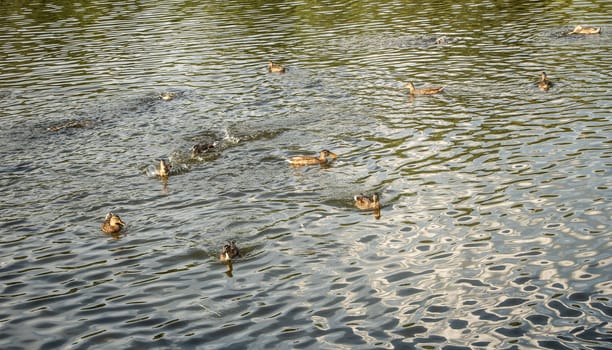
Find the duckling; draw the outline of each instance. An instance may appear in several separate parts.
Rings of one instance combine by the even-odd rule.
[[[272,62],[268,62],[268,68],[269,72],[276,73],[285,73],[286,70],[284,66]]]
[[[103,221],[101,228],[103,232],[110,234],[114,234],[119,232],[126,226],[125,222],[123,222],[119,216],[111,212],[110,212],[106,215],[104,223]]]
[[[298,166],[307,165],[326,164],[328,161],[327,157],[332,157],[330,158],[337,159],[337,155],[333,153],[328,150],[324,150],[319,153],[319,157],[305,156],[299,156],[293,157],[288,160],[291,165]]]
[[[423,88],[417,89],[415,88],[413,83],[412,82],[408,82],[405,86],[409,88],[411,96],[412,95],[428,95],[441,93],[443,91],[444,87],[429,88]]]
[[[216,147],[216,142],[214,143],[209,143],[211,144],[206,143],[202,144],[195,144],[191,149],[192,158],[194,158],[198,155],[203,154],[201,153],[206,153],[215,149]]]
[[[155,174],[163,178],[167,178],[169,174],[172,167],[169,163],[162,159],[161,158],[159,169],[156,168],[155,170]]]
[[[241,257],[238,247],[235,245],[235,241],[231,240],[233,241],[228,241],[224,246],[220,254],[220,258],[221,262],[226,263],[231,263],[232,258]]]
[[[547,76],[545,72],[542,72],[540,81],[538,82],[538,86],[541,90],[546,91],[553,85],[547,78]]]
[[[600,34],[601,32],[601,28],[599,27],[584,27],[580,25],[577,25],[573,30],[567,34]]]
[[[356,207],[363,210],[371,210],[369,209],[378,210],[380,209],[380,207],[379,197],[378,193],[374,193],[371,197],[366,196],[362,194],[354,196],[355,204]]]
[[[168,92],[163,92],[159,94],[159,98],[162,100],[167,101],[169,101],[175,98],[177,95],[176,93]]]

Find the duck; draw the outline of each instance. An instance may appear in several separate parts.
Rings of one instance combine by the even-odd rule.
[[[269,63],[268,61],[268,68],[269,72],[276,73],[285,73],[286,70],[285,67],[279,64],[274,63],[270,61]]]
[[[573,29],[574,30],[568,33],[569,34],[600,34],[601,32],[601,27],[591,27],[578,25]]]
[[[220,254],[220,258],[221,262],[226,263],[231,263],[232,258],[241,257],[240,252],[237,246],[236,247],[236,242],[232,240],[233,241],[227,241],[227,242],[224,246]]]
[[[429,88],[421,88],[417,89],[415,88],[413,83],[409,81],[406,85],[407,89],[408,87],[411,95],[429,95],[441,93],[443,91],[444,87]]]
[[[175,98],[177,95],[176,93],[168,92],[161,92],[159,95],[160,100],[169,101]]]
[[[156,168],[155,170],[155,174],[163,178],[167,178],[169,174],[172,167],[169,163],[162,159],[161,158],[159,169]]]
[[[103,232],[110,234],[115,234],[120,232],[126,225],[121,219],[118,215],[111,212],[110,212],[106,215],[104,223],[103,221],[101,228]]]
[[[297,156],[293,157],[288,160],[291,165],[298,166],[307,165],[326,164],[328,161],[327,157],[332,157],[330,158],[337,159],[337,155],[333,153],[328,150],[323,150],[319,153],[319,157],[307,156]]]
[[[203,154],[201,153],[206,153],[215,149],[216,147],[216,143],[200,143],[193,146],[192,145],[191,152],[193,158],[194,158],[198,155]]]
[[[547,78],[547,76],[545,72],[542,72],[540,81],[538,82],[538,86],[541,90],[546,91],[553,85]]]
[[[54,132],[70,128],[84,128],[88,126],[89,124],[88,122],[78,121],[71,121],[66,123],[58,125],[51,126],[47,128],[48,131],[52,131]]]
[[[365,210],[379,210],[380,208],[379,196],[378,192],[371,195],[373,196],[367,196],[362,194],[354,196],[355,206],[360,209]]]
[[[435,42],[435,44],[439,45],[443,45],[448,43],[448,38],[446,36],[442,36],[438,38],[437,38]]]

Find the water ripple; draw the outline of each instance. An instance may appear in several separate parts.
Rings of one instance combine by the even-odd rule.
[[[3,59],[0,65],[0,140],[2,201],[0,279],[1,348],[140,348],[144,347],[233,348],[539,348],[606,347],[611,314],[609,270],[609,153],[610,109],[608,12],[606,2],[508,4],[489,2],[410,4],[392,2],[207,2],[171,1],[158,4],[120,4],[99,0],[88,3],[9,3],[1,9],[0,44]],[[291,168],[284,159],[297,154],[314,155],[327,148],[340,156],[330,166]],[[355,193],[381,193],[381,216],[356,210],[351,202]],[[126,231],[115,237],[103,234],[99,226],[108,211],[118,212],[128,225]],[[243,254],[230,267],[217,262],[224,241],[236,240]],[[410,97],[404,86],[409,80],[420,86],[447,86],[442,95]],[[600,36],[574,36],[563,34],[579,23],[604,27]],[[216,142],[215,156],[191,158],[190,147],[199,142]],[[152,176],[150,169],[164,157],[175,169],[167,180]],[[265,66],[270,59],[287,65],[286,74],[268,74]],[[542,92],[536,86],[541,71],[546,71],[555,86]],[[176,94],[170,102],[158,98],[163,91]]]

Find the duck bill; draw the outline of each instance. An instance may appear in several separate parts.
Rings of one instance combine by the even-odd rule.
[[[329,156],[334,159],[337,159],[337,155],[331,152],[329,152]]]

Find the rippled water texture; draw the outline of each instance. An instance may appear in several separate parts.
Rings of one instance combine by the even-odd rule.
[[[605,349],[612,339],[611,216],[611,9],[609,1],[452,1],[418,2],[291,1],[243,2],[235,1],[4,1],[0,10],[0,185],[2,189],[0,255],[0,349],[74,348],[119,349],[167,348],[280,349],[316,348],[333,349]],[[284,159],[301,154],[314,155],[326,148],[340,156],[328,166],[291,167]],[[379,192],[383,206],[380,217],[353,207],[352,196]],[[127,231],[110,237],[99,227],[110,210],[127,222]],[[226,240],[236,240],[242,254],[229,269],[217,260]],[[410,80],[418,87],[446,86],[441,95],[410,97],[404,85]],[[565,35],[575,24],[602,26],[602,35]],[[169,159],[173,168],[167,181],[154,175],[160,159]],[[189,149],[198,142],[215,144],[208,152],[192,157]],[[536,84],[543,70],[554,84],[549,91],[540,91]],[[267,73],[268,60],[285,64],[286,74]],[[172,100],[158,98],[164,92],[174,93]]]

